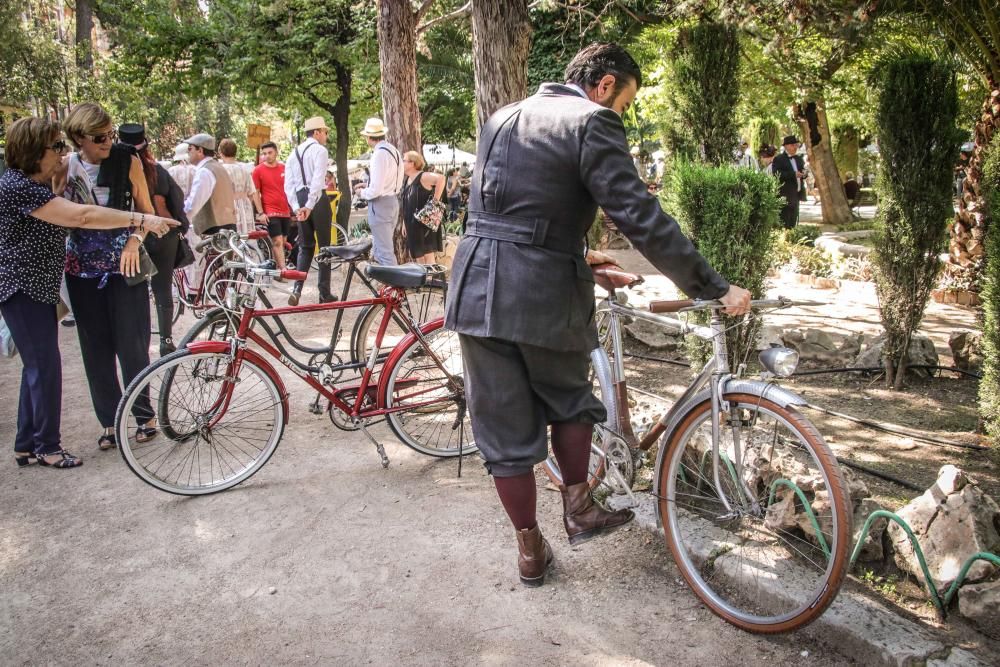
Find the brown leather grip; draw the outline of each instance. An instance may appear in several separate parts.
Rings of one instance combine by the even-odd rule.
[[[654,313],[672,313],[695,305],[694,300],[663,300],[659,301],[651,301],[649,304],[649,310]]]

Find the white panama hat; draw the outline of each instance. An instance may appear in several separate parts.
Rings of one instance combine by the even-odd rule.
[[[387,132],[387,130],[381,118],[373,117],[368,119],[367,120],[364,129],[360,132],[363,136],[374,137],[384,136]]]

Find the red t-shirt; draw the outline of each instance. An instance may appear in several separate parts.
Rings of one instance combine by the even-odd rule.
[[[284,182],[285,166],[279,162],[273,167],[261,162],[252,172],[253,182],[260,195],[265,215],[272,217],[290,217],[291,213],[284,189]]]

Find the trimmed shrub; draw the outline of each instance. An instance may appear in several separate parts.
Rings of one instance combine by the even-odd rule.
[[[981,185],[986,193],[988,223],[985,244],[985,264],[982,276],[983,332],[982,342],[983,350],[983,376],[979,388],[979,400],[980,412],[987,432],[996,442],[1000,442],[1000,225],[997,220],[1000,213],[1000,134],[997,134],[990,145],[984,163]],[[999,463],[1000,455],[995,455]]]
[[[735,112],[739,99],[738,71],[740,55],[740,47],[737,30],[733,27],[705,21],[680,30],[671,53],[671,89],[676,105],[676,126],[670,143],[679,148],[688,143],[692,146],[697,159],[715,166],[732,163],[738,140]],[[689,141],[685,142],[680,137],[686,137]]]
[[[747,137],[753,157],[757,158],[761,147],[766,144],[780,148],[780,128],[777,122],[772,119],[766,118],[753,118],[747,129]]]
[[[958,106],[954,72],[945,64],[922,55],[913,55],[886,62],[877,69],[873,79],[879,94],[876,118],[882,160],[877,185],[880,203],[874,233],[873,269],[886,341],[883,350],[887,385],[900,388],[905,375],[910,338],[920,323],[940,266],[938,252],[947,230],[947,222],[952,216],[952,171],[957,155],[960,136],[955,124]]]
[[[777,239],[778,213],[784,202],[777,195],[777,182],[766,173],[726,166],[716,168],[690,163],[677,163],[672,167],[663,195],[666,207],[678,220],[699,251],[720,274],[732,283],[748,289],[755,298],[763,296],[766,276],[776,259],[774,245]],[[733,370],[753,352],[761,320],[754,318],[750,326],[729,328],[727,340]],[[703,364],[711,353],[709,344],[689,345],[688,354],[694,364]],[[727,317],[727,322],[731,327],[737,321]]]

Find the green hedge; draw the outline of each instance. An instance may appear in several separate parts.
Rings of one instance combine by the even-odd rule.
[[[714,167],[691,163],[675,163],[669,173],[663,196],[666,209],[677,218],[683,229],[701,253],[718,272],[730,282],[750,290],[755,298],[764,295],[766,275],[776,259],[774,248],[776,235],[771,232],[779,226],[778,213],[784,202],[777,195],[777,181],[765,173],[728,166]],[[734,370],[753,350],[760,321],[755,319],[752,326],[731,329],[727,339]],[[704,363],[711,351],[707,345],[697,345],[688,352],[693,362]]]
[[[1000,133],[993,138],[984,162],[981,186],[987,194],[987,214],[989,218],[985,244],[986,261],[982,276],[983,329],[982,348],[984,362],[983,375],[979,389],[980,412],[989,435],[996,441],[1000,441],[1000,225],[997,220],[1000,215]]]
[[[952,176],[960,139],[956,126],[958,103],[954,72],[948,65],[922,55],[900,57],[881,64],[873,76],[879,96],[875,117],[882,159],[877,184],[880,205],[876,219],[872,265],[886,340],[883,353],[887,384],[899,388],[903,384],[910,338],[919,326],[940,266],[938,254],[952,216]]]

